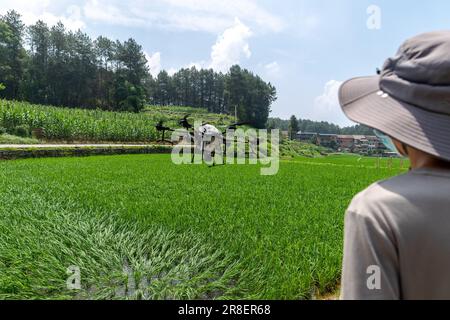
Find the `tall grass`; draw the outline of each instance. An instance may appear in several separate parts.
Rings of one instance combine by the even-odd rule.
[[[25,144],[29,145],[34,144],[39,144],[39,140],[32,138],[25,138],[11,135],[7,134],[0,134],[0,144]]]

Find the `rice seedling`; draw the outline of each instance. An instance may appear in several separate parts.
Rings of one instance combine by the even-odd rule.
[[[205,166],[174,166],[167,155],[132,155],[104,157],[20,160],[0,162],[0,299],[199,299],[310,299],[315,292],[326,293],[335,290],[340,278],[344,211],[354,194],[376,181],[396,174],[398,169],[378,168],[373,165],[374,159],[366,159],[353,166],[356,160],[344,157],[336,159],[314,159],[283,161],[277,176],[260,176],[258,166],[224,166],[212,168]],[[72,291],[67,288],[67,269],[70,265],[80,268],[81,289]]]

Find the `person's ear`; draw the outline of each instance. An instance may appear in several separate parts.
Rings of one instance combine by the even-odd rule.
[[[392,139],[397,149],[400,153],[402,156],[407,157],[409,156],[408,147],[403,143],[393,138]]]

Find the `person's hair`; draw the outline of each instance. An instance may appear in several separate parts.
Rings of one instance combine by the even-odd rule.
[[[450,161],[445,159],[434,157],[439,164],[439,166],[450,169]]]

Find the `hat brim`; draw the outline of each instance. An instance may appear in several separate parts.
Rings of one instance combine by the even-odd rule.
[[[386,94],[380,93],[379,80],[379,76],[374,76],[370,77],[363,77],[351,79],[343,84],[339,90],[339,100],[344,113],[351,120],[376,129],[412,147],[437,157],[450,161],[450,116],[427,111],[411,104],[397,100]]]

